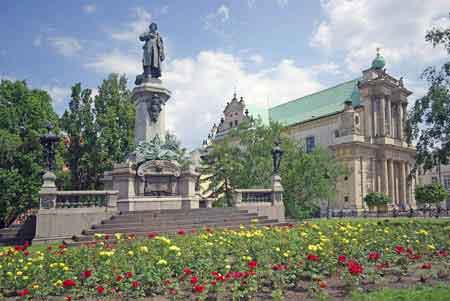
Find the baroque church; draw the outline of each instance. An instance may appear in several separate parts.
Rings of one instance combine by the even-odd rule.
[[[373,192],[380,192],[390,197],[393,201],[392,206],[399,209],[416,208],[414,193],[416,178],[410,174],[415,162],[415,147],[407,143],[404,134],[408,96],[413,93],[404,86],[402,77],[398,79],[387,73],[383,56],[378,52],[369,69],[363,71],[360,77],[294,100],[269,108],[269,119],[279,122],[284,125],[286,134],[303,144],[308,152],[319,146],[329,148],[347,168],[348,174],[340,179],[336,186],[337,195],[335,200],[330,201],[330,210],[362,210],[367,208],[363,200],[366,194]],[[242,97],[239,101],[235,95],[227,105],[219,125],[214,125],[208,137],[203,143],[204,147],[223,138],[230,129],[251,118]],[[324,211],[327,205],[325,201],[320,205]]]

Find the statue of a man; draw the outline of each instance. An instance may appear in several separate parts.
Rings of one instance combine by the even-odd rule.
[[[157,31],[157,23],[151,23],[149,27],[149,31],[144,33],[139,36],[140,41],[145,42],[143,49],[143,65],[144,73],[136,78],[136,84],[139,84],[150,77],[153,78],[159,78],[161,75],[161,64],[165,57],[164,52],[163,41],[161,37]]]

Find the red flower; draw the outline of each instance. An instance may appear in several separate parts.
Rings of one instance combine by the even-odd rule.
[[[24,256],[28,256],[30,254],[29,251],[26,250],[23,252]]]
[[[62,249],[66,249],[67,246],[65,244],[61,244],[60,246],[59,244],[59,249],[64,250]]]
[[[438,253],[438,256],[443,257],[447,257],[449,255],[448,251],[444,250],[440,250]]]
[[[384,263],[377,264],[376,267],[377,270],[381,270],[385,268],[388,268],[389,267],[389,263],[388,262],[384,262]]]
[[[106,234],[104,237],[104,240],[109,240],[110,238],[110,236]]]
[[[405,252],[405,251],[404,247],[403,247],[399,245],[398,244],[395,248],[395,251],[397,254],[401,254]]]
[[[171,284],[172,282],[171,281],[167,279],[168,280],[166,280],[162,283],[166,286],[172,285]]]
[[[157,236],[158,235],[154,232],[150,232],[149,234],[148,232],[148,238],[152,239],[153,238]]]
[[[105,290],[105,288],[101,286],[98,286],[97,289],[97,293],[99,294],[103,294]]]
[[[319,287],[322,288],[326,288],[327,286],[326,282],[322,281],[319,281]]]
[[[183,269],[184,274],[189,275],[190,275],[192,274],[192,270],[189,268],[187,267]]]
[[[72,297],[71,296],[67,296],[65,297],[67,301],[72,301]]]
[[[307,260],[311,261],[315,261],[316,262],[320,261],[320,257],[316,255],[310,254],[307,256]]]
[[[76,286],[76,282],[75,281],[71,279],[66,279],[68,280],[64,280],[63,283],[63,287],[66,288],[70,288]]]
[[[186,234],[184,233],[186,233],[184,229],[179,229],[178,232],[178,234],[182,236]]]
[[[249,262],[248,265],[248,266],[251,270],[257,267],[258,264],[256,263],[258,262],[253,260]]]
[[[349,260],[347,264],[348,271],[353,275],[358,275],[362,273],[363,273],[363,266],[356,261],[354,260]]]
[[[346,256],[344,255],[339,255],[338,258],[338,262],[343,263],[341,264],[345,264],[346,260]]]
[[[421,257],[421,255],[417,254],[408,254],[408,258],[411,260],[419,260]]]
[[[431,263],[425,263],[420,267],[423,269],[431,269],[432,265]]]
[[[368,259],[371,261],[377,261],[380,257],[380,253],[375,251],[374,252],[370,252],[368,255]]]
[[[134,275],[130,272],[125,272],[126,279],[127,277],[128,279],[132,277]]]
[[[191,228],[191,233],[196,233],[196,229],[194,227],[192,230]]]
[[[212,286],[216,286],[217,285],[217,281],[215,280],[211,280],[211,284]]]
[[[83,278],[87,279],[88,278],[92,276],[92,271],[90,270],[85,270],[83,273]]]
[[[24,249],[24,247],[19,245],[16,245],[15,248],[16,251],[23,251]]]
[[[121,275],[117,275],[116,277],[116,281],[119,282],[124,279],[123,278]]]
[[[276,264],[272,266],[272,269],[275,271],[281,271],[286,270],[287,267],[284,265],[280,264]]]
[[[51,251],[52,250],[52,246],[48,246],[47,249],[49,251]]]
[[[138,281],[133,281],[131,284],[134,289],[136,289],[140,286],[140,282]]]
[[[202,285],[195,285],[194,288],[195,292],[200,293],[202,293],[204,291],[205,287]]]
[[[194,276],[192,276],[190,280],[191,284],[196,284],[198,281],[198,277]]]
[[[30,291],[26,288],[22,290],[17,292],[18,295],[23,297],[24,296],[29,295],[30,293]]]
[[[225,281],[225,276],[224,276],[220,274],[219,273],[216,277],[217,282],[218,281],[222,281],[221,282]]]
[[[212,233],[214,231],[210,228],[208,227],[204,229],[206,230],[205,231],[209,233]]]

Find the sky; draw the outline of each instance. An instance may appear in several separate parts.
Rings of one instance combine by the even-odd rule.
[[[389,0],[197,0],[146,0],[50,1],[3,0],[0,15],[0,79],[26,80],[31,87],[47,90],[51,96],[55,110],[60,114],[66,109],[70,98],[70,87],[78,82],[94,91],[110,73],[126,74],[132,90],[135,76],[141,72],[142,43],[138,41],[138,35],[147,29],[150,22],[156,22],[164,41],[166,56],[161,77],[163,84],[173,92],[166,106],[168,129],[179,137],[186,148],[199,147],[215,121],[219,122],[223,109],[235,92],[243,97],[251,112],[261,112],[273,106],[361,76],[361,71],[370,67],[378,46],[386,60],[388,73],[404,79],[406,87],[415,93],[408,99],[412,102],[425,93],[427,86],[419,77],[425,67],[442,63],[448,56],[443,49],[431,47],[424,39],[426,31],[434,26],[443,28],[450,27],[450,1],[446,0]]]

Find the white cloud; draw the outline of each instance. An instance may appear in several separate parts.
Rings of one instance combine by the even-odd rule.
[[[341,70],[340,66],[333,62],[330,62],[328,63],[313,65],[307,68],[312,74],[327,74],[338,75],[342,73]]]
[[[450,2],[445,0],[409,0],[406,5],[404,1],[388,0],[380,0],[376,1],[368,0],[351,1],[345,0],[322,0],[321,6],[325,16],[317,25],[310,41],[311,46],[335,52],[341,50],[345,51],[345,61],[350,71],[357,72],[370,66],[370,62],[375,57],[375,48],[380,47],[388,63],[396,64],[402,62],[430,62],[443,56],[444,52],[439,49],[435,49],[423,40],[426,32],[434,24],[448,23],[448,17],[445,22],[443,18],[450,12]]]
[[[228,7],[226,5],[222,4],[215,12],[209,14],[205,17],[204,24],[204,28],[208,30],[217,31],[220,24],[225,23],[230,17],[230,11]]]
[[[255,5],[256,0],[247,0],[247,4],[249,8],[253,8]]]
[[[247,104],[261,111],[268,109],[268,104],[272,106],[319,90],[324,87],[317,80],[317,75],[322,72],[333,72],[337,67],[331,63],[303,68],[299,67],[291,60],[283,60],[271,67],[265,67],[257,71],[248,71],[245,66],[249,56],[244,54],[241,58],[230,54],[218,51],[202,51],[194,58],[190,57],[170,60],[163,66],[162,82],[172,91],[172,96],[167,105],[166,117],[169,130],[176,133],[186,147],[198,147],[214,122],[219,121],[226,102],[230,100],[235,86],[239,96],[243,96]],[[126,73],[131,83],[137,73],[141,73],[140,55],[121,53],[118,49],[100,56],[84,66],[89,69],[102,74],[114,73]]]
[[[117,40],[126,41],[136,41],[139,35],[147,29],[150,24],[152,17],[148,11],[140,7],[132,8],[131,12],[133,19],[128,23],[124,24],[124,28],[122,31],[116,32],[111,33],[112,38]]]
[[[46,86],[43,86],[42,89],[47,91],[48,93],[51,97],[52,98],[55,109],[62,109],[69,98],[71,93],[71,89],[70,88],[56,85],[50,85]]]
[[[287,7],[289,0],[276,0],[276,1],[278,5],[278,6],[283,7]]]
[[[75,38],[71,37],[59,36],[61,37],[52,37],[47,40],[49,41],[51,46],[59,53],[64,56],[73,56],[82,50],[82,46],[79,41]]]
[[[129,55],[121,53],[119,50],[114,50],[111,52],[100,55],[93,61],[85,64],[84,67],[93,71],[97,73],[103,74],[116,73],[121,74],[125,73],[130,77],[141,73],[141,68],[140,57],[136,55]]]
[[[161,15],[164,15],[168,13],[169,9],[169,6],[168,5],[164,5],[159,11],[160,16]]]
[[[258,54],[254,54],[250,56],[249,59],[251,61],[255,64],[259,65],[259,64],[263,63],[264,59],[261,55]]]
[[[167,105],[167,120],[169,129],[177,134],[186,146],[191,147],[199,146],[201,142],[214,122],[219,121],[226,102],[230,100],[235,85],[239,96],[243,96],[247,104],[255,108],[267,109],[269,99],[272,106],[316,91],[322,88],[318,80],[305,69],[298,67],[292,60],[283,60],[273,67],[254,72],[249,72],[244,68],[245,64],[238,58],[228,53],[209,51],[203,51],[195,58],[176,59],[168,63],[167,69],[163,74],[163,82],[172,92],[172,96]]]
[[[90,14],[94,13],[96,10],[96,5],[92,3],[90,4],[83,5],[83,7],[82,8],[85,13]]]

